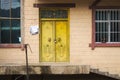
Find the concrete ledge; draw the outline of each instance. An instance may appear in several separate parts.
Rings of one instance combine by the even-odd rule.
[[[90,67],[86,65],[81,65],[83,66],[79,65],[69,66],[71,65],[67,66],[29,66],[29,74],[89,74],[90,70]],[[0,73],[1,75],[10,74],[26,74],[26,66],[0,66]]]

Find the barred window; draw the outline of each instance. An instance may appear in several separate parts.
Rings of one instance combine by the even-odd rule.
[[[19,37],[20,38],[21,37],[20,32],[21,31],[20,26],[20,10],[21,6],[20,8],[21,3],[20,5],[20,0],[0,0],[0,43],[3,44],[1,43],[5,44],[8,43],[6,44],[15,43],[20,43]]]
[[[111,43],[120,42],[120,9],[96,9],[95,16],[95,38],[96,42],[106,42]]]

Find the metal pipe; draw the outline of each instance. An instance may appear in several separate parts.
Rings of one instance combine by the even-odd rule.
[[[28,57],[27,48],[28,44],[23,45],[25,46],[26,59],[26,80],[29,80],[29,73],[28,69],[29,69],[28,61]]]

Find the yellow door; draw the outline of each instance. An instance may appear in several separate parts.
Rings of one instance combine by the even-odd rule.
[[[69,61],[69,54],[68,50],[69,52],[68,48],[69,50],[68,44],[69,40],[68,37],[69,39],[68,34],[68,21],[58,21],[60,20],[56,21],[51,21],[47,20],[49,21],[42,21],[41,26],[42,27],[41,30],[41,41],[42,39],[41,44],[41,56],[40,58],[42,62],[64,62]]]
[[[53,41],[55,36],[54,35],[54,29],[53,31],[54,27],[54,22],[52,21],[42,21],[42,26],[41,30],[42,28],[41,33],[42,34],[41,37],[42,41],[41,42],[42,46],[40,47],[42,48],[41,51],[42,51],[41,54],[41,61],[45,62],[48,61],[55,61],[55,43]]]
[[[68,25],[67,21],[56,21],[56,49],[55,47],[56,51],[56,61],[59,62],[64,61],[65,62],[69,60],[68,48],[68,44],[69,40],[68,42],[69,38],[68,40],[68,34],[67,29],[68,31],[67,27],[68,29]]]

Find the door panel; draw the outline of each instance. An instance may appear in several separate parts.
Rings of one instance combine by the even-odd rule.
[[[59,62],[64,62],[69,61],[68,45],[68,22],[66,21],[56,21],[52,20],[54,21],[42,21],[41,24],[42,24],[41,27],[42,27],[41,34],[42,34],[41,36],[42,40],[41,43],[42,41],[41,45],[42,43],[41,48],[42,48],[41,51],[41,61],[44,62],[56,62],[54,61]]]
[[[63,62],[64,60],[64,62],[69,60],[68,49],[68,40],[67,42],[68,38],[68,37],[67,33],[68,35],[67,28],[68,24],[67,21],[56,21],[56,42],[57,40],[56,45],[56,61],[59,62]]]
[[[42,21],[42,31],[41,29],[42,33],[42,37],[41,35],[42,39],[42,50],[41,57],[41,61],[45,62],[50,61],[48,62],[52,61],[55,61],[55,45],[53,41],[54,37],[54,29],[53,31],[54,26],[54,22],[52,21]]]

